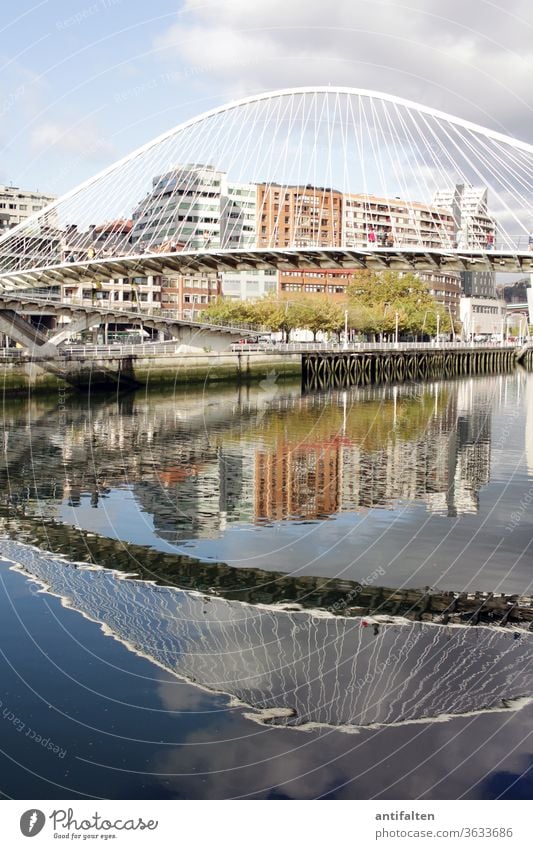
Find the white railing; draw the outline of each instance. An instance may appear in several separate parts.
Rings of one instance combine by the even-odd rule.
[[[415,350],[457,350],[485,348],[498,349],[498,348],[519,347],[519,342],[488,342],[456,341],[454,342],[378,342],[374,343],[370,342],[340,343],[334,342],[324,343],[302,342],[276,343],[276,345],[256,346],[249,345],[233,346],[234,349],[238,347],[244,351],[249,350],[255,347],[263,351],[312,352],[323,352],[327,351],[338,352]]]
[[[68,358],[73,358],[89,356],[97,357],[102,356],[125,356],[134,355],[138,356],[159,354],[166,353],[176,353],[181,343],[177,340],[169,342],[139,343],[111,343],[107,345],[103,344],[71,345],[58,347],[58,352],[61,357]]]
[[[533,346],[533,342],[475,342],[458,341],[437,343],[414,343],[406,342],[374,343],[366,342],[345,344],[331,343],[295,342],[270,344],[264,343],[241,345],[234,345],[227,351],[221,351],[221,355],[230,353],[255,354],[328,353],[385,352],[403,351],[444,350],[513,349],[523,349]],[[181,343],[177,340],[169,342],[139,343],[135,344],[113,344],[103,345],[95,344],[62,346],[57,349],[60,360],[111,357],[138,356],[165,354],[177,354]],[[0,359],[23,360],[41,358],[38,346],[31,350],[16,348],[0,348]],[[196,356],[196,352],[190,351],[191,355]]]

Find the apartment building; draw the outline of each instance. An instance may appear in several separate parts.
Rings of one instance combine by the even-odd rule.
[[[497,231],[496,220],[488,213],[488,187],[475,187],[471,185],[457,184],[453,188],[439,191],[434,195],[433,202],[446,207],[451,211],[454,220],[455,232],[455,244],[457,248],[467,250],[489,250],[495,247]],[[462,292],[467,296],[477,298],[496,298],[495,285],[496,277],[494,272],[484,271],[482,272],[461,272]]]
[[[316,294],[325,295],[340,302],[345,301],[348,286],[353,281],[356,270],[350,269],[295,269],[277,271],[278,287],[278,293],[290,297],[291,292],[297,295],[311,295]],[[441,306],[455,318],[459,318],[459,306],[462,293],[460,275],[456,272],[430,271],[426,272],[417,272],[417,277],[426,283],[430,293]]]
[[[278,293],[290,296],[291,293],[298,295],[311,295],[315,294],[326,295],[336,300],[345,300],[347,287],[353,280],[354,270],[348,269],[306,269],[278,270]]]
[[[270,183],[257,185],[257,247],[281,248],[286,247],[325,247],[340,246],[342,242],[342,212],[343,194],[337,190],[309,186],[290,186]]]
[[[455,241],[458,248],[476,250],[490,249],[494,247],[497,229],[495,220],[490,215],[488,211],[488,187],[478,187],[462,184],[457,184],[452,188],[438,191],[433,198],[433,204],[449,209],[453,217],[455,229]]]
[[[254,269],[246,271],[224,272],[221,275],[221,285],[222,289],[221,294],[225,297],[234,300],[244,300],[255,299],[274,294],[278,291],[279,272],[274,269]]]
[[[127,277],[122,277],[101,282],[98,286],[91,281],[63,283],[61,287],[61,300],[72,303],[78,303],[88,306],[107,306],[136,312],[140,311],[157,312],[161,309],[161,277],[157,275]]]
[[[14,186],[2,186],[0,188],[0,218],[3,229],[9,229],[23,222],[33,215],[39,212],[55,200],[55,196],[46,194],[36,191],[25,190]],[[51,212],[50,220],[42,223],[52,225],[55,213]]]
[[[397,198],[385,198],[367,194],[344,194],[343,199],[342,230],[342,244],[347,247],[366,248],[370,246],[395,247],[414,247],[422,246],[429,249],[451,248],[454,238],[454,221],[451,212],[440,204],[431,205]]]
[[[171,248],[179,244],[181,249],[194,250],[250,247],[255,245],[256,190],[254,185],[228,182],[226,173],[217,170],[212,166],[186,165],[153,178],[152,189],[133,212],[132,243],[140,248],[150,249],[167,242]]]
[[[417,272],[417,277],[427,284],[429,292],[442,307],[455,319],[459,319],[460,307],[460,303],[462,295],[461,277],[460,272],[430,271],[424,272]]]
[[[95,258],[122,255],[128,252],[131,237],[132,223],[131,219],[117,219],[96,225],[92,224],[85,230],[81,230],[75,225],[70,225],[65,228],[62,244],[62,261],[81,261]]]
[[[161,310],[167,314],[179,319],[194,320],[200,318],[201,312],[207,308],[209,304],[222,294],[221,275],[214,273],[197,273],[188,275],[181,274],[162,276],[161,281]]]

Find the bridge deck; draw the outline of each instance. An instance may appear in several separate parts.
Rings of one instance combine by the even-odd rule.
[[[63,263],[41,267],[4,270],[0,275],[0,289],[6,291],[38,286],[51,286],[70,282],[99,281],[122,277],[170,274],[175,273],[238,271],[275,268],[281,270],[322,268],[327,269],[350,269],[430,271],[489,271],[533,273],[533,252],[502,250],[428,250],[422,247],[356,249],[337,247],[187,251],[164,253],[150,253],[93,259],[89,261]],[[17,258],[0,254],[0,267],[5,269]]]

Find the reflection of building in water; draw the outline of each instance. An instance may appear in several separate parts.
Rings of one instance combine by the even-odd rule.
[[[449,510],[450,515],[477,512],[479,507],[479,490],[490,481],[490,456],[491,412],[490,398],[486,392],[484,397],[478,385],[471,380],[460,383],[457,392],[457,420],[453,455],[450,461]],[[455,512],[450,508],[453,503]]]
[[[474,392],[471,384],[459,387],[456,399],[437,415],[430,418],[421,434],[409,439],[401,439],[393,428],[386,434],[379,448],[367,449],[361,446],[362,440],[352,439],[349,427],[344,436],[319,442],[302,440],[295,442],[279,440],[273,448],[258,450],[256,454],[255,507],[255,520],[274,520],[293,517],[314,518],[342,511],[354,511],[364,508],[387,508],[402,500],[426,502],[429,511],[450,515],[477,512],[479,489],[489,482],[490,460],[490,408],[483,400],[483,385],[478,381]]]
[[[135,483],[135,493],[143,509],[153,516],[154,527],[160,537],[171,542],[194,538],[213,538],[224,530],[228,521],[252,521],[253,491],[253,447],[240,446],[228,449],[203,445],[201,451],[193,440],[187,446],[181,445],[181,461],[159,473],[156,481],[149,478]]]
[[[525,382],[526,406],[525,441],[525,449],[528,474],[533,478],[533,376],[530,374]]]
[[[4,427],[4,450],[0,478],[9,507],[37,515],[57,516],[62,504],[79,509],[92,505],[96,511],[123,489],[131,490],[139,511],[151,514],[156,534],[169,541],[218,536],[230,523],[292,519],[318,519],[343,511],[393,507],[400,501],[418,501],[431,511],[451,516],[478,510],[478,491],[489,481],[491,392],[495,381],[478,379],[448,384],[369,388],[314,396],[284,395],[261,388],[255,396],[229,394],[223,401],[206,405],[201,395],[179,403],[164,399],[155,404],[135,398],[118,406],[75,411],[66,428],[51,413],[33,419],[30,431],[20,419]]]
[[[304,725],[313,722],[345,727],[396,723],[505,707],[503,701],[532,695],[533,671],[530,661],[533,635],[487,627],[433,625],[395,621],[368,628],[363,620],[268,609],[119,577],[114,572],[74,566],[9,539],[1,541],[2,555],[16,561],[79,612],[102,624],[129,647],[182,677],[211,690],[228,693],[255,709],[277,713],[279,724]]]
[[[219,476],[220,482],[219,507],[222,520],[225,522],[229,519],[233,521],[253,521],[253,498],[254,476],[253,460],[254,446],[250,445],[237,446],[219,449]]]
[[[429,501],[434,494],[441,494],[446,498],[448,486],[448,434],[432,434],[431,439],[409,442],[391,439],[379,452],[364,452],[357,446],[345,448],[343,452],[342,469],[342,510],[354,510],[360,508],[389,507],[399,500]]]
[[[338,441],[332,440],[331,442],[286,444],[277,445],[274,451],[258,449],[255,453],[255,520],[272,520],[301,517],[311,519],[327,516],[339,511],[339,463],[340,455]]]

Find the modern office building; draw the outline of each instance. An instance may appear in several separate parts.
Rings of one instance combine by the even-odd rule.
[[[183,243],[186,248],[193,250],[220,246],[220,208],[222,184],[226,176],[211,166],[191,165],[177,168],[164,174],[155,176],[152,181],[152,190],[133,212],[132,243],[147,248],[169,241]]]
[[[460,303],[460,317],[463,327],[463,335],[466,339],[478,336],[488,337],[493,336],[501,336],[504,332],[506,309],[505,302],[492,298],[462,297]]]
[[[220,205],[220,246],[226,249],[242,249],[255,247],[256,241],[256,206],[257,192],[255,184],[245,184],[226,181],[222,186]]]
[[[490,271],[480,271],[478,272],[466,271],[460,273],[461,279],[461,284],[463,293],[466,297],[485,298],[496,298],[495,281],[496,277],[494,272]]]

